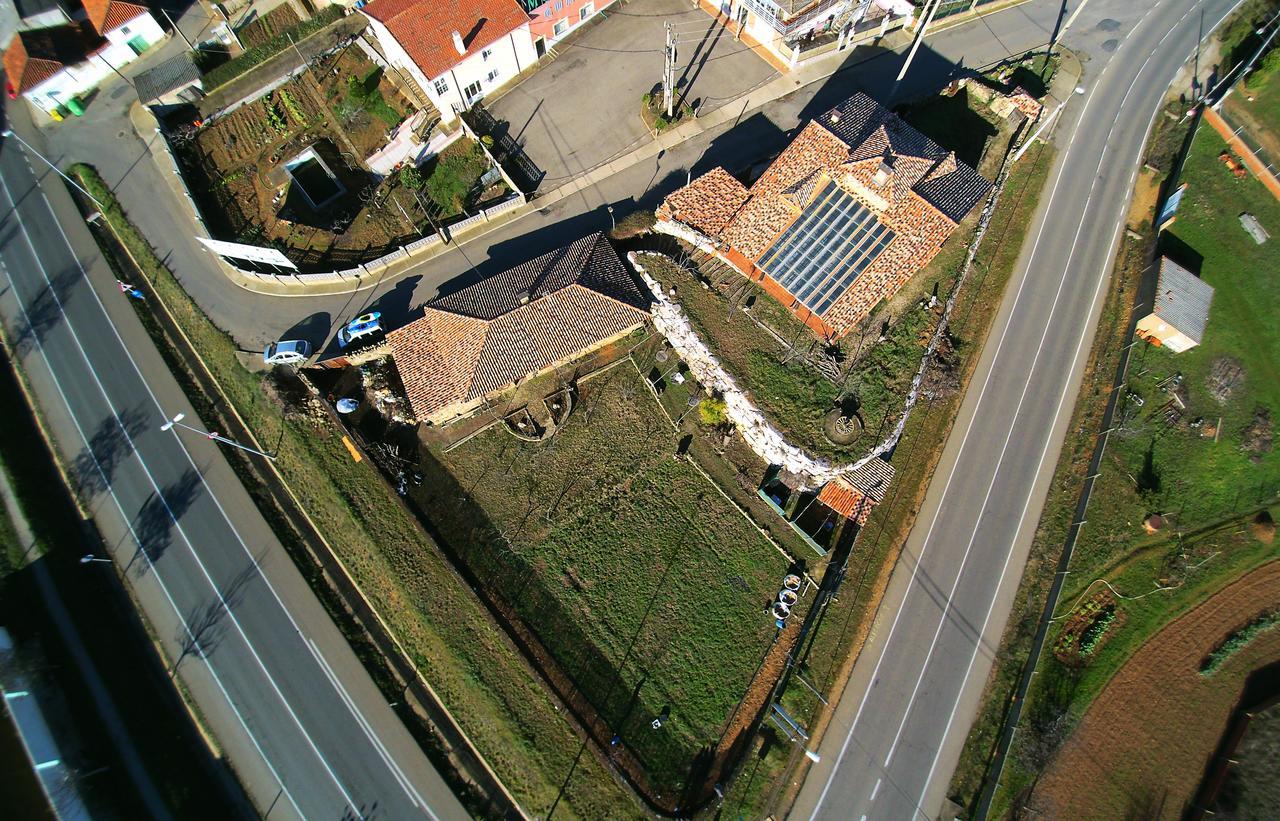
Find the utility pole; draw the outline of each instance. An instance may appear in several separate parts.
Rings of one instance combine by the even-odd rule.
[[[664,98],[664,105],[668,121],[673,117],[676,51],[676,41],[674,31],[669,21],[664,24],[666,32],[666,45],[664,55],[663,90]]]

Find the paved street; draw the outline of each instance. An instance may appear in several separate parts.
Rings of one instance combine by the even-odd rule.
[[[199,421],[125,299],[60,180],[42,167],[35,171],[15,139],[0,145],[0,314],[65,463],[77,466],[94,516],[118,565],[125,569],[146,614],[223,749],[261,812],[277,817],[339,818],[356,816],[466,818],[464,811],[390,708],[307,585],[216,447],[202,438],[160,430],[166,415],[182,411],[195,424]],[[7,124],[29,139],[35,138],[24,112],[9,111]]]
[[[1108,17],[1079,20],[1079,36],[1069,35],[1066,42],[1093,59],[1086,65],[1087,96],[1073,104],[1058,140],[1061,152],[1023,254],[943,456],[865,648],[820,748],[821,762],[813,768],[790,817],[794,819],[896,819],[937,817],[1003,632],[1074,403],[1147,130],[1176,72],[1195,51],[1203,6],[1207,34],[1236,0],[1164,0],[1124,13],[1124,4],[1094,4],[1088,12]]]
[[[677,40],[677,102],[686,101],[705,114],[777,75],[775,70],[700,8],[691,7],[689,0],[635,0],[620,7],[605,10],[606,19],[556,46],[557,57],[524,82],[487,107],[497,119],[508,122],[509,134],[524,146],[532,161],[546,174],[539,189],[548,192],[581,173],[634,148],[650,136],[640,118],[641,97],[661,81],[666,22],[672,23]]]

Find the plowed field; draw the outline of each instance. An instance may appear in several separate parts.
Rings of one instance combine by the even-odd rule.
[[[1280,630],[1264,633],[1230,659],[1211,678],[1199,675],[1200,660],[1220,641],[1265,610],[1280,604],[1280,561],[1273,561],[1236,580],[1198,607],[1165,627],[1135,653],[1097,698],[1037,784],[1028,804],[1050,818],[1180,818],[1184,805],[1192,798],[1250,671],[1280,656]]]

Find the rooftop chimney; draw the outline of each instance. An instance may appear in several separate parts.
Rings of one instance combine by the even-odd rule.
[[[466,55],[466,47],[459,31],[456,30],[452,32],[452,39],[455,48],[460,55]]]
[[[892,173],[892,163],[893,159],[891,154],[886,154],[882,160],[875,173],[873,179],[873,183],[877,186],[883,186]]]

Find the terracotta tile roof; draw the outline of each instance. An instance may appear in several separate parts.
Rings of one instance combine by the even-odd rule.
[[[893,239],[865,266],[860,258],[856,275],[832,301],[824,300],[820,319],[837,334],[845,332],[881,299],[891,294],[935,255],[953,228],[987,193],[991,185],[971,168],[866,95],[860,92],[806,125],[750,188],[746,202],[738,205],[737,198],[719,204],[701,201],[717,196],[714,186],[702,185],[701,178],[666,198],[658,216],[680,219],[677,213],[724,213],[733,204],[737,212],[718,234],[708,231],[726,253],[733,251],[752,261],[743,272],[758,273],[762,257],[799,217],[818,206],[814,197],[830,180],[872,212],[875,220],[893,232]]]
[[[460,62],[483,49],[529,21],[529,17],[514,0],[374,0],[360,11],[385,25],[413,61],[429,79],[435,79]],[[454,45],[451,34],[455,31],[460,32],[467,52],[460,56]]]
[[[710,236],[718,236],[748,198],[747,189],[721,167],[717,167],[666,198],[663,205],[671,217]]]
[[[648,299],[603,235],[597,233],[525,264],[428,303],[421,318],[387,335],[414,415],[423,420],[456,404],[469,402],[516,383],[560,361],[574,357],[646,321]]]
[[[840,476],[824,485],[816,499],[837,513],[856,522],[860,525],[865,524],[874,506],[883,500],[886,491],[894,476],[894,470],[890,464],[880,459],[872,459],[866,464],[851,473]]]
[[[5,52],[3,60],[9,94],[15,96],[32,89],[62,71],[66,66],[80,62],[103,42],[95,32],[78,24],[71,24],[52,28],[18,32]]]
[[[146,7],[119,0],[82,0],[88,16],[88,21],[98,33],[104,34],[125,24],[141,15],[150,13]]]

